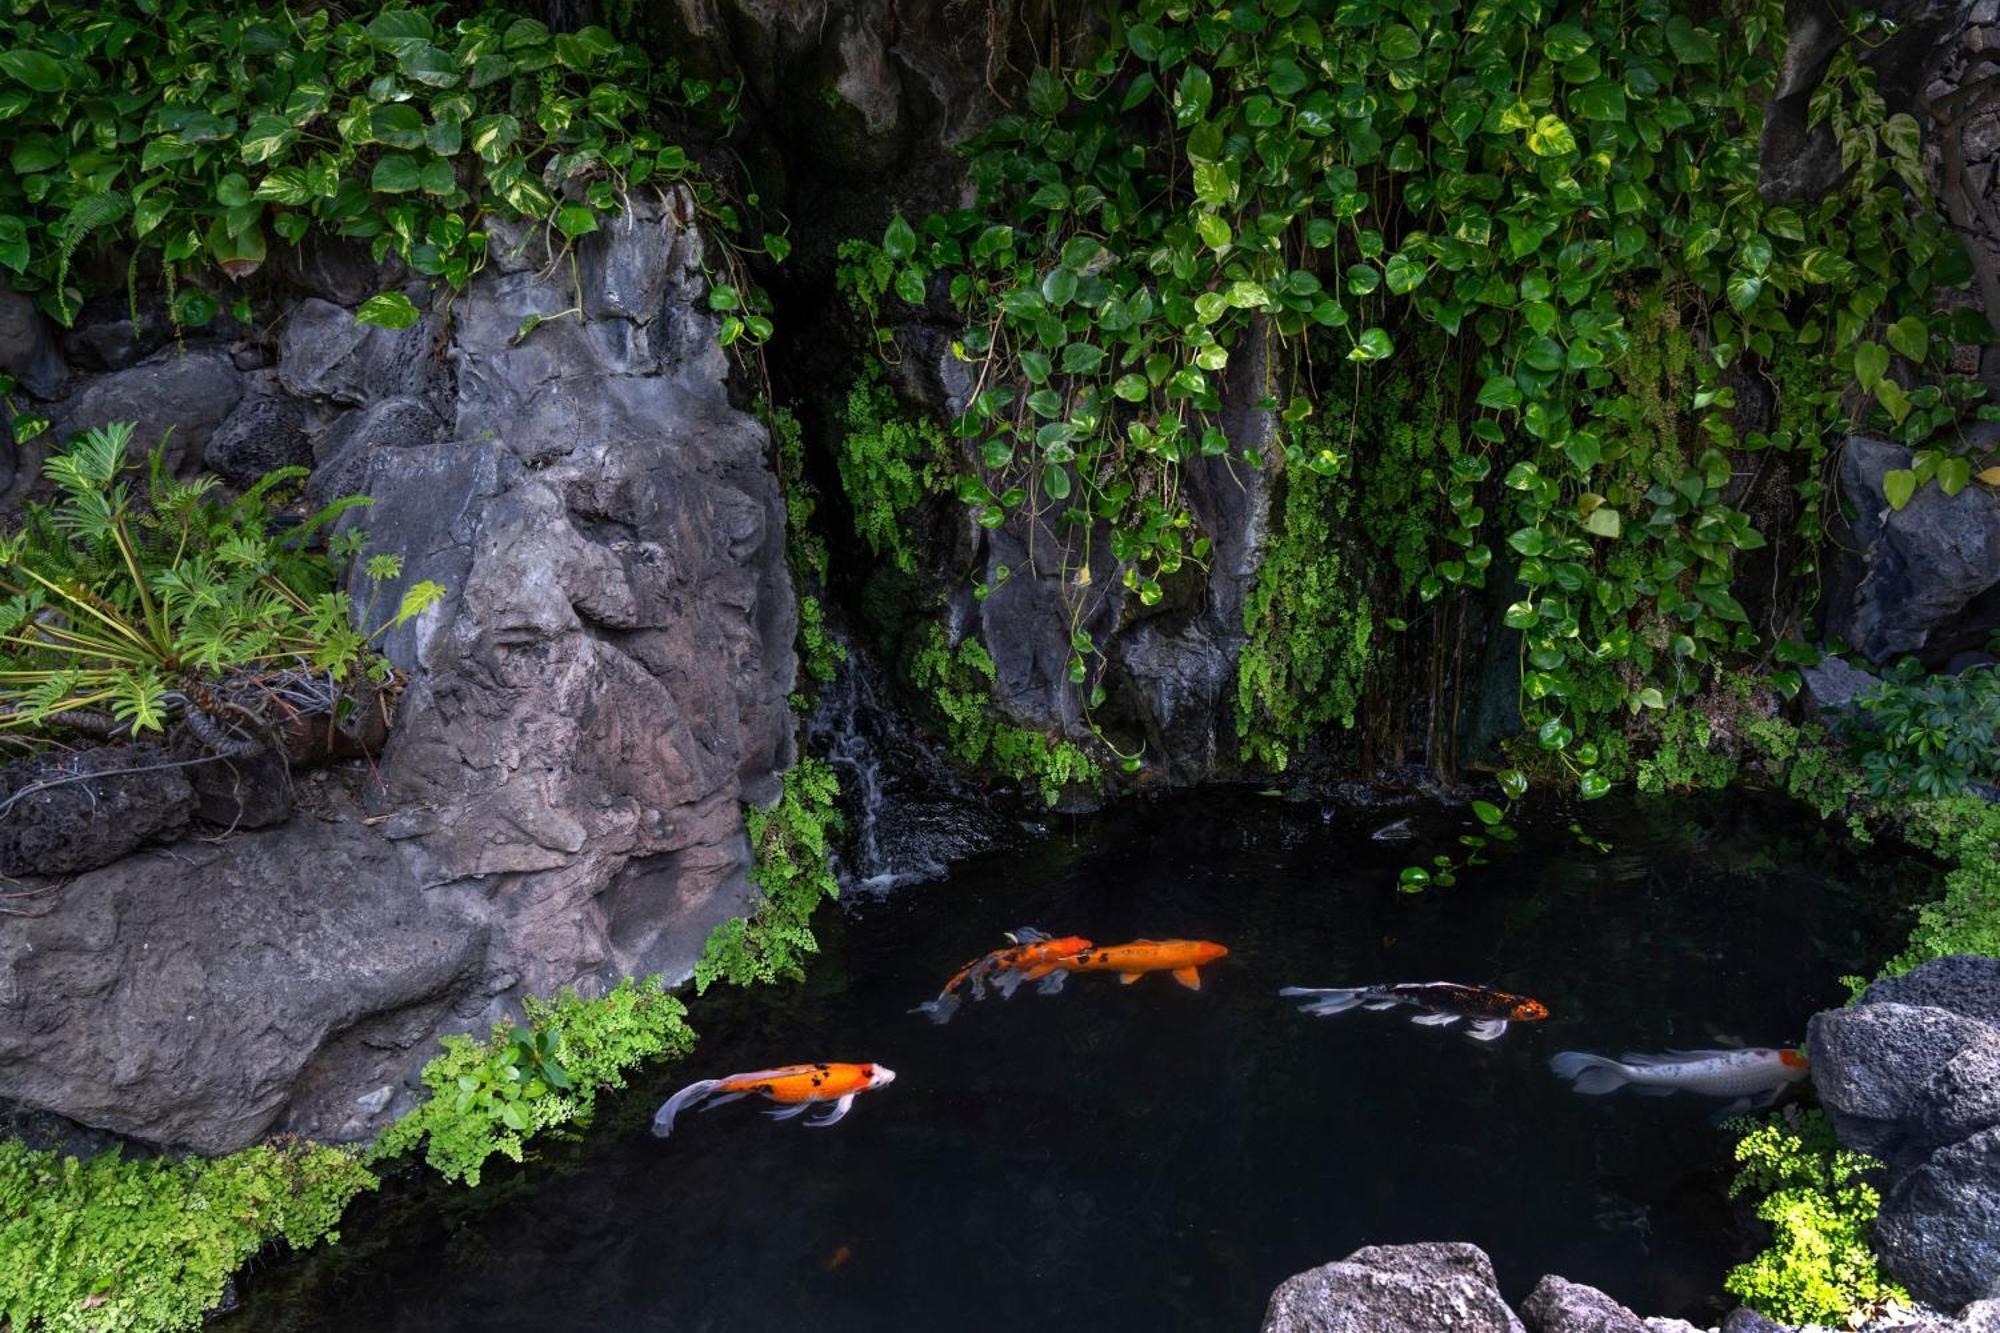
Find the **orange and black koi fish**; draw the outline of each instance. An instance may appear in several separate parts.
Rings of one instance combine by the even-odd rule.
[[[1471,1020],[1469,1036],[1482,1041],[1492,1041],[1504,1034],[1511,1022],[1535,1022],[1548,1018],[1548,1009],[1540,1001],[1496,989],[1445,982],[1429,982],[1350,988],[1320,988],[1284,987],[1279,993],[1286,997],[1312,997],[1301,1011],[1318,1016],[1337,1014],[1358,1007],[1379,1011],[1406,1005],[1421,1010],[1411,1021],[1424,1026],[1449,1026],[1463,1019]]]
[[[949,979],[936,999],[918,1006],[910,1012],[923,1012],[939,1025],[949,1021],[960,1003],[958,989],[968,984],[974,999],[983,999],[988,978],[1009,998],[1023,979],[1037,979],[1046,974],[1046,966],[1059,957],[1092,948],[1091,940],[1074,936],[1054,938],[1037,929],[1025,927],[1008,934],[1011,946],[990,952],[965,964]]]
[[[1210,941],[1141,939],[1124,944],[1084,950],[1052,960],[1039,973],[1032,968],[1023,979],[1044,978],[1039,989],[1046,994],[1061,990],[1067,974],[1075,972],[1117,972],[1123,984],[1131,984],[1149,972],[1168,971],[1181,986],[1200,991],[1202,982],[1198,968],[1229,954],[1227,947]]]
[[[886,1086],[895,1079],[894,1071],[874,1063],[814,1063],[787,1066],[699,1081],[675,1093],[655,1114],[652,1133],[662,1138],[670,1135],[676,1115],[693,1104],[707,1102],[706,1110],[756,1094],[782,1104],[783,1109],[767,1112],[772,1118],[782,1120],[796,1117],[817,1103],[834,1102],[833,1109],[806,1122],[810,1126],[828,1126],[845,1117],[859,1093]]]

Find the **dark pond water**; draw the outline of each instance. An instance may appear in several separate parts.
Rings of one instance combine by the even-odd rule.
[[[1795,1043],[1810,1013],[1845,998],[1837,979],[1879,959],[1928,872],[1854,854],[1801,811],[1742,800],[1589,806],[1586,827],[1616,847],[1593,852],[1554,820],[1451,889],[1400,895],[1393,872],[1425,844],[1370,841],[1386,818],[1229,792],[1130,805],[1093,821],[1056,820],[1028,849],[964,865],[947,880],[852,904],[821,921],[823,955],[803,985],[699,1000],[697,1056],[615,1100],[585,1141],[552,1147],[526,1171],[495,1171],[480,1191],[396,1183],[351,1215],[342,1246],[253,1275],[237,1330],[870,1330],[1019,1325],[1109,1330],[1254,1329],[1273,1284],[1367,1243],[1460,1238],[1486,1247],[1514,1298],[1548,1271],[1598,1285],[1646,1313],[1704,1314],[1741,1245],[1722,1195],[1730,1143],[1699,1099],[1579,1098],[1546,1070],[1553,1051]],[[1158,975],[1124,987],[1108,976],[1074,976],[1064,994],[970,1004],[945,1028],[906,1011],[962,962],[1023,923],[1112,943],[1136,936],[1213,938],[1233,948],[1197,995]],[[690,1078],[813,1059],[876,1060],[900,1075],[830,1130],[767,1121],[750,1102],[691,1116],[663,1143],[645,1128],[656,1102]],[[1489,983],[1542,998],[1554,1015],[1488,1046],[1391,1012],[1309,1019],[1275,996],[1279,987],[1438,979]]]

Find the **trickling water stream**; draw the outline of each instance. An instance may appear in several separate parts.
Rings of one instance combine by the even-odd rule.
[[[239,1330],[885,1330],[1028,1323],[1107,1330],[1254,1329],[1271,1286],[1366,1243],[1458,1238],[1485,1246],[1515,1299],[1547,1271],[1597,1285],[1643,1312],[1705,1316],[1742,1244],[1724,1196],[1730,1140],[1698,1099],[1579,1098],[1547,1071],[1553,1052],[1796,1042],[1810,1013],[1845,998],[1838,978],[1876,960],[1927,873],[1888,859],[1860,860],[1799,810],[1744,799],[1589,806],[1587,828],[1617,844],[1608,855],[1579,846],[1560,821],[1529,830],[1499,863],[1418,896],[1396,892],[1393,872],[1454,817],[1423,811],[1416,843],[1371,839],[1386,818],[1213,790],[1123,806],[1092,821],[1058,820],[1047,837],[958,867],[943,882],[855,900],[818,924],[824,952],[802,985],[700,999],[696,1056],[617,1099],[582,1143],[554,1146],[525,1171],[494,1171],[481,1191],[399,1181],[350,1216],[341,1247],[253,1277]],[[1114,943],[1138,936],[1212,937],[1233,949],[1194,994],[1157,975],[1127,987],[1108,976],[1075,976],[1063,994],[969,1004],[944,1028],[908,1011],[961,963],[1025,923]],[[749,1102],[687,1116],[669,1141],[647,1134],[652,1108],[691,1078],[817,1058],[881,1061],[900,1075],[829,1130],[768,1122]],[[1386,1012],[1310,1019],[1276,997],[1278,987],[1442,979],[1494,984],[1541,998],[1553,1016],[1487,1045]]]

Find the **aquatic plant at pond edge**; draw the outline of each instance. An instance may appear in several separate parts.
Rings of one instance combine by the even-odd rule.
[[[1809,1109],[1792,1122],[1777,1116],[1747,1131],[1733,1150],[1741,1170],[1730,1188],[1731,1197],[1755,1196],[1755,1214],[1773,1228],[1772,1246],[1728,1274],[1724,1287],[1763,1315],[1792,1324],[1843,1324],[1853,1310],[1890,1299],[1907,1301],[1907,1294],[1887,1278],[1869,1245],[1870,1231],[1882,1201],[1867,1179],[1882,1166],[1875,1159],[1840,1148],[1826,1114]]]
[[[830,864],[830,838],[844,825],[838,807],[838,777],[829,762],[805,755],[784,775],[781,799],[769,809],[746,807],[744,815],[753,861],[748,877],[764,896],[752,914],[727,921],[712,932],[693,971],[697,994],[720,980],[743,986],[799,976],[806,956],[818,951],[808,920],[821,902],[838,897],[839,887]]]
[[[166,473],[163,438],[136,495],[131,484],[133,423],[118,422],[73,436],[44,467],[58,491],[53,502],[27,504],[20,529],[0,541],[0,729],[136,735],[184,718],[211,747],[261,741],[257,732],[298,715],[297,695],[314,694],[329,713],[352,701],[345,693],[358,673],[385,684],[394,671],[371,647],[382,634],[420,614],[444,594],[440,585],[422,580],[405,589],[393,612],[357,607],[338,582],[342,561],[360,554],[367,535],[355,528],[336,536],[325,556],[307,548],[314,533],[366,499],[341,499],[289,529],[274,523],[274,503],[300,487],[306,468],[279,468],[233,501],[219,498],[214,476],[181,483]],[[364,567],[377,595],[401,574],[400,558],[376,555]]]
[[[686,1007],[655,978],[626,978],[602,997],[586,998],[567,988],[552,999],[525,999],[526,1026],[496,1022],[487,1041],[454,1034],[442,1038],[444,1053],[427,1063],[420,1076],[431,1096],[385,1130],[367,1154],[371,1164],[422,1149],[425,1161],[447,1178],[478,1186],[484,1164],[496,1154],[521,1162],[527,1140],[556,1127],[590,1120],[599,1092],[624,1087],[624,1074],[648,1060],[683,1057],[692,1047],[695,1033],[685,1024]]]
[[[177,1333],[200,1328],[236,1270],[274,1239],[299,1248],[338,1238],[334,1229],[349,1201],[378,1182],[349,1150],[291,1141],[273,1142],[214,1159],[126,1158],[116,1149],[85,1159],[32,1149],[17,1140],[0,1140],[0,1317],[18,1333]]]

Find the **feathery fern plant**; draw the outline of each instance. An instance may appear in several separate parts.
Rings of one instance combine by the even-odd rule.
[[[22,529],[0,539],[0,730],[157,732],[181,717],[213,749],[249,738],[304,701],[334,710],[357,671],[383,683],[394,673],[370,647],[381,634],[419,614],[443,595],[441,586],[425,580],[405,590],[393,614],[377,619],[373,596],[358,618],[349,595],[338,586],[338,561],[358,554],[366,535],[350,529],[333,538],[327,555],[307,549],[311,535],[366,498],[345,497],[288,529],[277,522],[272,505],[304,479],[304,468],[280,469],[232,501],[219,495],[214,477],[178,482],[163,467],[163,448],[154,448],[143,488],[131,485],[133,423],[116,423],[75,436],[45,466],[58,494],[51,504],[29,506]],[[376,555],[365,568],[377,595],[402,572],[397,557]]]

